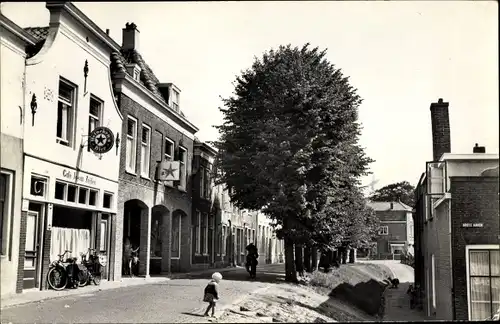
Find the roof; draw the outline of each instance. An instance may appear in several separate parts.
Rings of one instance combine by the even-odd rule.
[[[49,28],[48,26],[46,27],[30,27],[24,28],[25,31],[31,35],[38,41],[45,41],[46,37],[47,38],[49,32]]]
[[[36,38],[35,38],[29,33],[25,30],[20,27],[15,23],[4,15],[0,13],[0,25],[4,28],[12,33],[22,40],[26,45],[31,46],[36,44],[37,40]]]
[[[121,50],[120,53],[114,51],[111,55],[111,73],[117,72],[130,74],[125,67],[125,65],[133,63],[138,64],[141,69],[140,82],[159,100],[166,105],[169,105],[157,86],[160,82],[150,67],[145,61],[140,53],[134,49],[129,50]],[[185,117],[185,115],[180,111],[181,116]]]
[[[367,203],[367,205],[376,211],[391,211],[389,210],[396,211],[412,211],[411,207],[399,201],[388,202],[382,201],[384,202],[375,201],[371,201]],[[391,203],[393,204],[393,208],[391,210]]]

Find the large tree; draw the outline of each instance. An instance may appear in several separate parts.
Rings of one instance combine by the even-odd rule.
[[[398,200],[411,207],[415,207],[415,187],[406,181],[402,181],[396,183],[390,184],[381,188],[377,190],[370,196],[370,200],[375,201],[398,201]]]
[[[285,242],[286,281],[297,281],[294,263],[294,242],[317,242],[328,245],[334,239],[344,235],[346,230],[341,227],[342,219],[348,216],[346,207],[352,204],[352,190],[359,185],[359,177],[366,174],[367,166],[371,161],[358,144],[360,129],[357,119],[357,109],[362,100],[340,71],[325,59],[326,51],[321,51],[306,44],[302,47],[282,46],[264,53],[262,58],[256,58],[252,66],[237,77],[233,96],[223,100],[225,107],[220,109],[224,115],[224,124],[219,126],[220,138],[214,145],[218,148],[217,165],[217,183],[224,183],[230,190],[231,200],[240,208],[261,210],[277,222],[282,228],[279,234]]]

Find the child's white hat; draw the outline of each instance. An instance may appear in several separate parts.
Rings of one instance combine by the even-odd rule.
[[[215,272],[214,274],[213,272],[212,279],[217,280],[222,280],[222,274],[218,272]]]

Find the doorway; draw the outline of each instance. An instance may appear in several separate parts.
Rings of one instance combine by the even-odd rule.
[[[40,288],[41,258],[42,253],[41,249],[43,237],[43,230],[44,210],[43,205],[34,203],[29,203],[29,206],[26,218],[26,233],[25,251],[23,277],[23,289]]]
[[[111,233],[110,224],[110,218],[108,214],[102,214],[100,224],[99,223],[100,229],[100,233],[99,250],[100,254],[105,255],[107,260],[106,265],[102,267],[101,272],[102,279],[108,280],[109,267],[110,253],[110,237]]]

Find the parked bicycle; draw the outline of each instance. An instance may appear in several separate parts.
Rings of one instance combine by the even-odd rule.
[[[99,285],[101,281],[101,271],[102,267],[106,266],[106,259],[104,255],[100,255],[96,254],[96,249],[89,248],[87,254],[81,253],[82,259],[81,263],[85,269],[81,269],[83,275],[79,283],[80,287],[87,285],[92,281],[95,285]],[[88,253],[88,259],[86,258]]]
[[[50,266],[49,270],[47,274],[47,281],[50,287],[55,290],[62,290],[68,286],[72,287],[77,288],[82,274],[79,270],[76,264],[76,258],[69,258],[64,261],[64,257],[67,253],[71,253],[71,250],[67,250],[62,254],[58,254],[58,260],[53,261]]]

